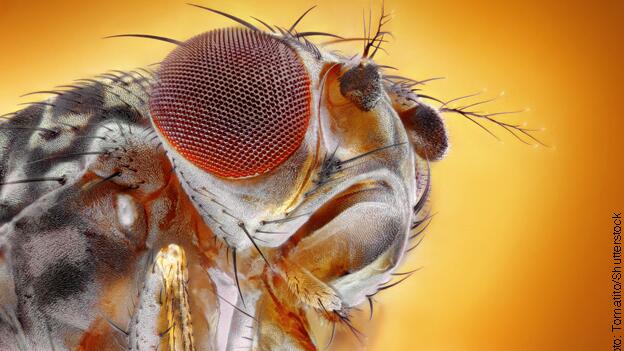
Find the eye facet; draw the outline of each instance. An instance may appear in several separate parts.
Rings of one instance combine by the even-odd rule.
[[[211,31],[194,37],[175,49],[162,63],[157,78],[158,84],[154,87],[150,100],[150,111],[155,125],[175,150],[197,166],[219,177],[240,178],[266,173],[283,163],[301,144],[307,129],[311,112],[310,79],[303,63],[295,50],[279,39],[268,34],[242,29],[230,28]]]

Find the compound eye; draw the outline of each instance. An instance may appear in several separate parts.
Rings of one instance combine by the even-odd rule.
[[[230,178],[250,177],[268,172],[280,165],[301,145],[307,129],[311,112],[310,80],[304,65],[295,50],[277,38],[264,33],[242,29],[231,28],[211,31],[194,37],[176,48],[162,63],[157,76],[157,83],[152,92],[149,105],[151,116],[157,128],[175,150],[197,166],[219,177]]]

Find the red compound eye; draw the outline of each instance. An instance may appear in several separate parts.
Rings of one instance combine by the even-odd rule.
[[[302,61],[294,50],[280,40],[264,33],[232,28],[216,30],[196,36],[174,50],[161,65],[150,101],[150,112],[157,127],[167,140],[179,153],[199,167],[220,177],[235,178],[247,177],[265,173],[275,168],[287,159],[300,145],[306,133],[310,116],[310,80]]]

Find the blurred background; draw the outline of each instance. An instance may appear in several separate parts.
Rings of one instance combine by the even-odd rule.
[[[369,337],[367,350],[594,350],[610,348],[611,287],[610,282],[611,212],[624,210],[622,179],[622,109],[624,6],[622,1],[567,2],[549,1],[417,1],[387,0],[385,6],[394,17],[387,27],[396,37],[383,47],[388,51],[377,55],[378,63],[400,67],[400,74],[417,79],[442,76],[448,79],[429,83],[424,92],[443,100],[483,90],[482,98],[506,95],[483,108],[493,112],[529,108],[527,112],[501,118],[546,130],[535,134],[550,147],[526,146],[495,126],[489,128],[501,138],[500,142],[461,116],[446,115],[452,146],[446,159],[432,165],[433,190],[431,208],[436,214],[422,244],[405,259],[403,271],[423,267],[407,281],[376,296],[375,315],[370,323],[366,305],[355,324]],[[26,1],[0,0],[0,113],[10,112],[34,97],[18,98],[23,93],[47,89],[112,69],[130,69],[158,62],[172,49],[170,44],[131,38],[101,40],[104,36],[125,33],[148,33],[182,40],[203,31],[233,24],[225,18],[184,5],[184,1],[141,0],[73,1]],[[249,1],[197,0],[198,4],[220,9],[248,19],[250,15],[286,27],[311,5],[319,5],[301,24],[299,30],[327,31],[351,37],[362,34],[362,12],[372,8],[374,20],[378,19],[381,0]],[[360,45],[339,45],[334,48],[354,53],[360,50]]]

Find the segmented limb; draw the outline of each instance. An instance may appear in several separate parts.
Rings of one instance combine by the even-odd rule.
[[[166,351],[191,351],[196,350],[193,337],[193,332],[188,293],[188,273],[185,252],[179,245],[171,244],[158,252],[144,282],[144,287],[140,295],[137,312],[131,322],[131,328],[129,332],[130,349],[134,351],[151,350],[156,349]]]

